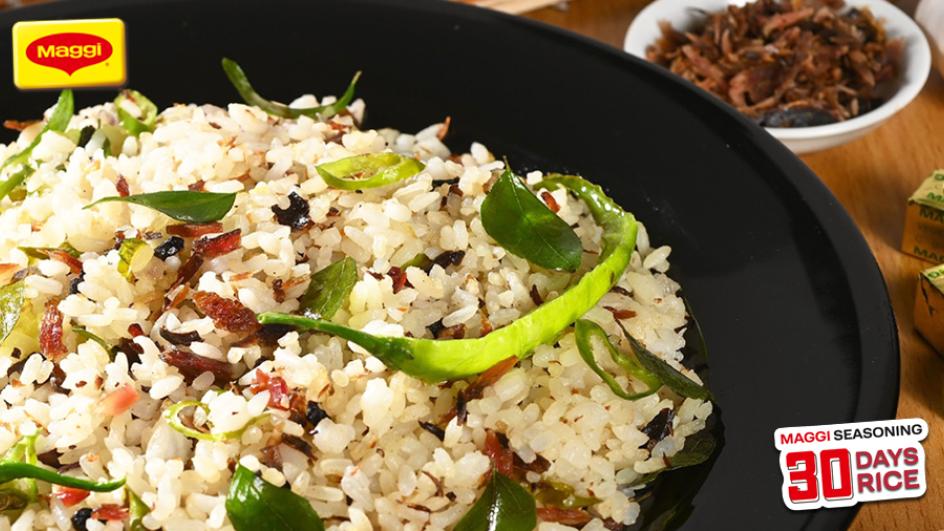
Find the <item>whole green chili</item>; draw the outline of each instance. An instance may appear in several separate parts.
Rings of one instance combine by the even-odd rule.
[[[425,165],[418,160],[389,152],[353,156],[322,164],[315,168],[327,185],[334,188],[348,190],[358,190],[379,187],[394,183],[416,175],[424,169]]]
[[[358,344],[389,366],[425,381],[437,381],[461,378],[480,373],[511,356],[526,357],[539,345],[553,340],[566,328],[594,306],[616,283],[627,267],[634,248],[637,225],[632,215],[625,212],[603,193],[602,189],[577,176],[556,176],[545,179],[544,186],[566,188],[586,203],[595,221],[604,228],[603,247],[598,264],[562,294],[508,325],[483,337],[472,339],[441,340],[401,337],[380,337],[328,321],[278,313],[263,313],[258,318],[262,324],[281,324],[333,334]]]

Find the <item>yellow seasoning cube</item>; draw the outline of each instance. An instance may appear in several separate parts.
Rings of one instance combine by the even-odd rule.
[[[944,170],[938,170],[928,177],[908,201],[902,241],[902,251],[928,261],[939,263],[944,262]]]
[[[920,273],[916,296],[914,315],[915,327],[920,334],[940,353],[944,354],[944,264],[924,270]]]

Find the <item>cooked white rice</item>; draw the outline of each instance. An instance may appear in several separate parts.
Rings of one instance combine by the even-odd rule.
[[[443,442],[419,426],[418,421],[437,421],[453,408],[461,382],[448,387],[428,384],[391,370],[362,350],[328,335],[287,333],[275,348],[233,346],[240,336],[216,328],[189,304],[162,313],[163,298],[181,264],[180,256],[149,261],[132,284],[116,271],[115,233],[162,232],[173,220],[149,208],[112,203],[83,211],[84,204],[118,194],[115,183],[123,176],[132,194],[185,188],[202,180],[207,191],[240,192],[234,208],[223,221],[225,230],[242,229],[242,249],[207,262],[194,280],[194,288],[237,300],[255,312],[295,312],[310,274],[347,255],[357,261],[359,281],[334,321],[382,335],[430,336],[426,326],[441,319],[444,326],[466,324],[468,336],[478,336],[485,316],[496,329],[533,309],[532,286],[547,300],[562,292],[575,276],[539,270],[495,244],[484,231],[478,213],[488,184],[504,165],[479,143],[455,157],[438,137],[440,123],[412,135],[389,129],[358,131],[354,125],[365,107],[357,100],[347,114],[321,124],[308,118],[281,121],[247,105],[176,105],[162,112],[156,131],[125,140],[120,157],[105,156],[100,146],[76,147],[65,135],[47,133],[33,154],[39,163],[22,201],[3,200],[0,218],[0,262],[27,269],[31,260],[19,247],[57,247],[67,242],[79,250],[85,279],[71,296],[68,266],[53,260],[34,261],[24,284],[33,313],[41,313],[46,301],[55,297],[66,322],[63,394],[50,383],[53,364],[34,353],[18,373],[0,378],[0,452],[28,433],[40,432],[37,452],[58,451],[63,465],[77,463],[81,474],[94,479],[123,478],[152,510],[142,521],[150,530],[231,529],[224,506],[232,464],[236,461],[307,498],[330,529],[451,529],[480,494],[491,461],[481,451],[487,428],[506,434],[512,449],[527,463],[540,455],[552,464],[542,477],[557,479],[601,500],[585,529],[602,530],[604,517],[628,524],[635,521],[640,509],[627,485],[640,475],[659,470],[693,432],[703,429],[712,404],[664,392],[631,403],[615,396],[581,359],[569,332],[555,345],[544,345],[469,404],[466,425],[449,422]],[[605,304],[636,312],[624,325],[658,355],[679,369],[686,315],[677,284],[667,276],[669,247],[652,247],[641,225],[636,252],[620,284],[632,297],[610,292],[587,316],[616,337],[618,330]],[[427,169],[409,181],[360,193],[329,189],[314,168],[318,163],[389,149],[423,159]],[[213,377],[205,374],[188,386],[177,369],[158,357],[168,343],[158,334],[161,327],[178,332],[198,331],[203,342],[191,345],[196,354],[237,364],[242,378],[235,390],[212,389]],[[247,428],[240,441],[216,442],[185,438],[160,419],[163,409],[185,398],[204,401],[216,432],[236,430],[266,410],[274,420]],[[249,388],[258,369],[284,378],[290,388],[321,404],[328,415],[312,434],[267,404],[268,392],[253,395]],[[0,529],[71,528],[70,517],[78,508],[124,503],[124,490],[93,494],[77,506],[66,508],[54,497],[31,506],[14,521],[0,516]],[[373,277],[422,253],[433,257],[444,251],[466,252],[458,266],[407,269],[410,286],[394,294],[390,276]],[[581,203],[560,189],[552,195],[588,250],[598,250],[600,231]],[[80,325],[113,345],[137,322],[147,334],[133,340],[145,351],[132,366],[123,353],[112,360],[104,349],[69,332]],[[298,436],[313,444],[317,458],[310,464],[298,450],[281,445],[282,469],[260,465],[260,452],[275,431]],[[274,219],[272,205],[286,206],[293,190],[308,201],[315,226],[295,234]],[[642,429],[663,407],[675,410],[674,432],[648,452]],[[129,411],[110,418],[99,405],[108,393],[130,382],[142,396]],[[69,128],[116,122],[112,103],[78,111]],[[13,335],[0,350],[0,377],[14,364],[13,347],[36,352],[35,339]],[[0,161],[24,148],[42,128],[39,123],[24,130],[15,144],[0,147]],[[290,286],[283,303],[276,302],[272,283],[278,279]],[[90,518],[87,529],[120,529],[120,521],[104,525]],[[315,97],[303,96],[292,105],[315,106]],[[529,185],[541,181],[540,172],[527,175]],[[447,192],[452,178],[463,195]],[[571,529],[543,522],[539,529]],[[526,480],[536,483],[542,476],[530,471]],[[584,270],[596,257],[585,253]]]

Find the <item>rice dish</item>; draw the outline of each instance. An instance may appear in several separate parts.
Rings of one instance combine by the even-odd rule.
[[[579,522],[538,520],[538,530],[603,529],[637,521],[639,479],[663,469],[691,436],[703,430],[713,407],[709,400],[682,397],[665,387],[637,400],[620,399],[580,356],[572,328],[516,362],[456,410],[459,396],[476,377],[431,383],[393,369],[365,349],[331,334],[226,321],[229,314],[297,313],[314,274],[347,257],[356,263],[355,284],[330,321],[379,336],[450,339],[475,338],[498,331],[558,296],[596,263],[603,233],[583,202],[563,188],[539,192],[544,173],[527,172],[523,182],[578,235],[583,252],[578,272],[548,270],[508,251],[486,232],[479,211],[506,164],[478,142],[456,154],[444,142],[448,122],[413,133],[359,128],[365,102],[357,100],[327,119],[273,117],[256,106],[177,104],[160,112],[152,131],[127,136],[112,146],[102,126],[122,124],[114,102],[76,111],[64,132],[46,131],[30,154],[31,176],[0,205],[0,286],[18,285],[22,291],[19,319],[0,347],[0,454],[33,434],[42,467],[95,481],[124,478],[124,488],[69,497],[69,490],[40,481],[38,500],[0,517],[0,529],[72,529],[83,509],[85,530],[121,529],[129,524],[129,490],[147,508],[136,524],[166,531],[234,528],[225,506],[233,472],[239,465],[309,501],[328,529],[453,529],[482,494],[495,461],[495,439],[514,461],[518,482],[533,491],[548,480],[568,485],[577,497],[591,500]],[[654,355],[699,385],[698,375],[681,365],[687,316],[679,285],[668,276],[670,247],[653,244],[640,223],[629,265],[614,287],[582,317],[599,324],[616,344],[622,341],[617,320]],[[390,152],[423,162],[424,169],[406,179],[374,189],[345,190],[329,186],[316,167],[353,156]],[[99,199],[175,190],[237,195],[219,225],[183,224],[150,207],[116,201],[83,208]],[[224,252],[207,254],[189,279],[180,276],[197,241],[237,232],[238,241]],[[25,150],[45,124],[26,125],[16,142],[0,147],[0,161]],[[167,409],[189,400],[204,404],[179,413],[182,425],[207,437],[192,438],[170,424]],[[634,386],[611,360],[601,355],[598,363],[624,387]],[[329,104],[337,99],[304,95],[290,104],[293,109]],[[68,131],[95,131],[83,145]],[[656,438],[651,427],[659,415],[665,424]],[[126,112],[141,113],[133,101],[123,103]],[[7,180],[18,168],[13,163],[0,176]]]

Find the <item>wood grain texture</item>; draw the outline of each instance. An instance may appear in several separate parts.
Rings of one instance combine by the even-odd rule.
[[[944,83],[938,74],[932,73],[931,79],[916,100],[884,125],[857,142],[802,158],[833,192],[859,226],[874,253],[885,278],[898,322],[901,350],[899,418],[922,417],[930,424],[930,433],[924,444],[927,457],[928,492],[922,498],[915,500],[864,504],[851,527],[855,531],[895,529],[920,531],[944,529],[944,438],[940,435],[944,424],[944,359],[935,353],[915,332],[913,326],[913,308],[918,271],[933,265],[899,252],[906,200],[932,170],[944,166]],[[546,9],[530,13],[530,17],[575,31],[621,48],[625,33],[633,17],[647,4],[648,0],[573,0],[566,10]],[[900,1],[907,9],[909,0]]]

